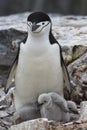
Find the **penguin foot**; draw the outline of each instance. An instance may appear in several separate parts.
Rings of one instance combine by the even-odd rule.
[[[18,115],[15,117],[14,118],[12,122],[13,124],[14,125],[18,124],[22,122],[21,117],[20,115]]]

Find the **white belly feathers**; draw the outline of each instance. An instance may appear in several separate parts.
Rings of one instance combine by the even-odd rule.
[[[61,65],[60,60],[60,55],[59,46],[56,44],[52,45],[49,45],[48,49],[45,50],[44,53],[42,53],[38,55],[37,52],[33,53],[32,54],[32,49],[31,47],[26,50],[25,47],[25,45],[21,45],[21,47],[17,69],[15,80],[16,88],[16,99],[18,96],[19,100],[21,99],[22,104],[26,102],[26,103],[30,101],[36,101],[39,95],[39,94],[47,92],[57,92],[62,93],[63,89],[63,77]]]

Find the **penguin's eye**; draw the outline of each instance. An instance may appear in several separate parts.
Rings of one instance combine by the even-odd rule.
[[[44,27],[44,25],[48,25],[50,23],[47,21],[41,23]]]
[[[44,26],[49,24],[49,21],[45,21],[37,23],[37,25],[43,26],[44,28]]]
[[[42,26],[43,25],[46,23],[42,22]]]
[[[30,27],[32,24],[32,22],[28,21],[27,23]]]

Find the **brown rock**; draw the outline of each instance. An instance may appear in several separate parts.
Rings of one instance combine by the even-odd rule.
[[[86,100],[87,98],[87,83],[86,85],[87,81],[87,53],[86,53],[83,55],[68,66],[68,70],[69,72],[70,78],[72,82],[71,81],[73,91],[72,92],[71,96],[72,100],[77,101],[75,102],[79,103],[83,100]]]
[[[11,126],[12,127],[8,129],[11,130],[49,130],[49,124],[47,119],[35,119],[37,120],[32,120],[24,122],[20,124]]]

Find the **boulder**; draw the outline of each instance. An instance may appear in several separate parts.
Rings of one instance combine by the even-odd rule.
[[[87,100],[87,52],[84,54],[79,58],[73,62],[69,65],[68,66],[68,70],[70,77],[71,81],[72,89],[71,99],[78,103],[78,105],[81,101],[86,100]]]
[[[24,122],[20,124],[11,126],[9,129],[10,130],[48,130],[49,128],[49,124],[47,119],[35,119],[37,120],[32,120]]]

